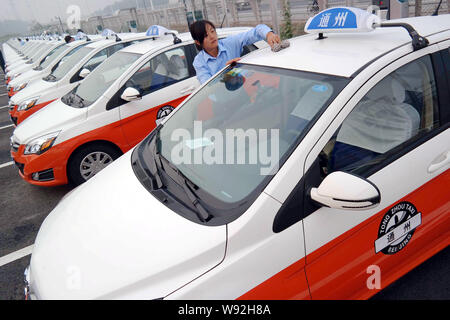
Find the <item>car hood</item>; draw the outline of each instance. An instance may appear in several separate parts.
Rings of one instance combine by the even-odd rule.
[[[23,64],[14,69],[14,73],[22,73],[22,75],[25,71],[26,72],[36,66],[33,64],[25,64],[27,63]]]
[[[30,116],[17,126],[13,133],[15,141],[21,144],[26,144],[34,139],[47,134],[61,130],[67,125],[74,126],[85,120],[87,116],[87,108],[80,109],[71,107],[65,104],[59,99],[54,101]],[[55,144],[59,143],[58,138],[55,143]]]
[[[37,80],[32,82],[28,84],[25,88],[18,92],[11,98],[12,104],[17,105],[21,103],[30,98],[34,97],[39,96],[44,92],[51,88],[53,88],[57,86],[57,82],[50,82],[40,79]]]
[[[14,79],[10,81],[9,85],[13,87],[20,85],[26,82],[28,82],[36,76],[36,75],[40,72],[32,69],[21,74],[21,75]]]
[[[164,297],[218,265],[224,259],[226,244],[226,226],[212,227],[199,225],[180,216],[161,203],[146,190],[137,179],[131,167],[131,150],[85,183],[74,190],[61,201],[45,220],[40,229],[35,242],[30,267],[30,283],[33,293],[41,299],[155,299]]]

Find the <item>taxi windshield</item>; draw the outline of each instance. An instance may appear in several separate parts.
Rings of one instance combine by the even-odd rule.
[[[193,96],[160,127],[157,136],[157,153],[174,168],[198,188],[204,191],[218,201],[226,203],[236,203],[245,199],[268,177],[273,176],[298,144],[315,121],[348,82],[347,78],[315,73],[260,66],[238,64],[225,69]]]
[[[84,102],[82,107],[87,107],[98,99],[109,87],[120,76],[136,61],[142,56],[139,54],[123,52],[117,52],[109,58],[95,69],[92,72],[77,88],[74,93]]]
[[[83,47],[83,48],[77,51],[73,54],[65,61],[64,62],[59,64],[57,68],[52,72],[52,81],[57,81],[61,79],[79,62],[85,57],[93,50],[95,50],[93,48]]]
[[[44,69],[50,65],[53,61],[58,58],[59,55],[65,51],[68,47],[67,45],[62,45],[52,50],[40,63],[41,64],[34,69],[38,71],[39,71]]]

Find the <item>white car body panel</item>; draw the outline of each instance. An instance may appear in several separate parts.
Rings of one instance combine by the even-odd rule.
[[[138,182],[130,165],[130,151],[110,166],[71,193],[70,199],[64,198],[56,209],[46,219],[37,238],[32,258],[32,270],[34,285],[39,288],[38,296],[44,300],[57,296],[67,299],[93,299],[136,298],[135,293],[144,294],[149,300],[165,296],[219,264],[225,255],[226,235],[226,227],[205,227],[189,221],[174,213],[147,192],[143,186],[135,187]],[[131,192],[123,193],[112,181],[116,181]],[[116,209],[110,210],[101,205],[102,201],[107,201]],[[77,210],[70,211],[73,199],[78,199]],[[103,192],[100,198],[96,195],[99,185]],[[113,169],[119,166],[128,167],[127,171]],[[128,203],[132,203],[137,210],[130,210]],[[123,261],[133,262],[124,265]],[[63,286],[55,285],[62,282]],[[156,235],[159,241],[154,241]],[[112,177],[108,174],[114,172]]]

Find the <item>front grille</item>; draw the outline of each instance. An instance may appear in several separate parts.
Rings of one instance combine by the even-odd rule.
[[[20,163],[16,161],[15,160],[15,164],[18,168],[21,173],[24,174],[24,164]]]

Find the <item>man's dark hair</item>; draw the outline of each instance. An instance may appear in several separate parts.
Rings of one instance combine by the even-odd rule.
[[[189,28],[191,35],[193,39],[198,41],[201,45],[196,44],[196,46],[198,50],[202,50],[203,48],[202,47],[204,39],[207,35],[206,28],[206,24],[209,24],[212,28],[216,29],[213,23],[207,20],[202,20],[192,23],[189,27]]]
[[[66,43],[69,43],[72,39],[73,38],[69,35],[67,35],[67,37],[66,35],[64,39]]]

